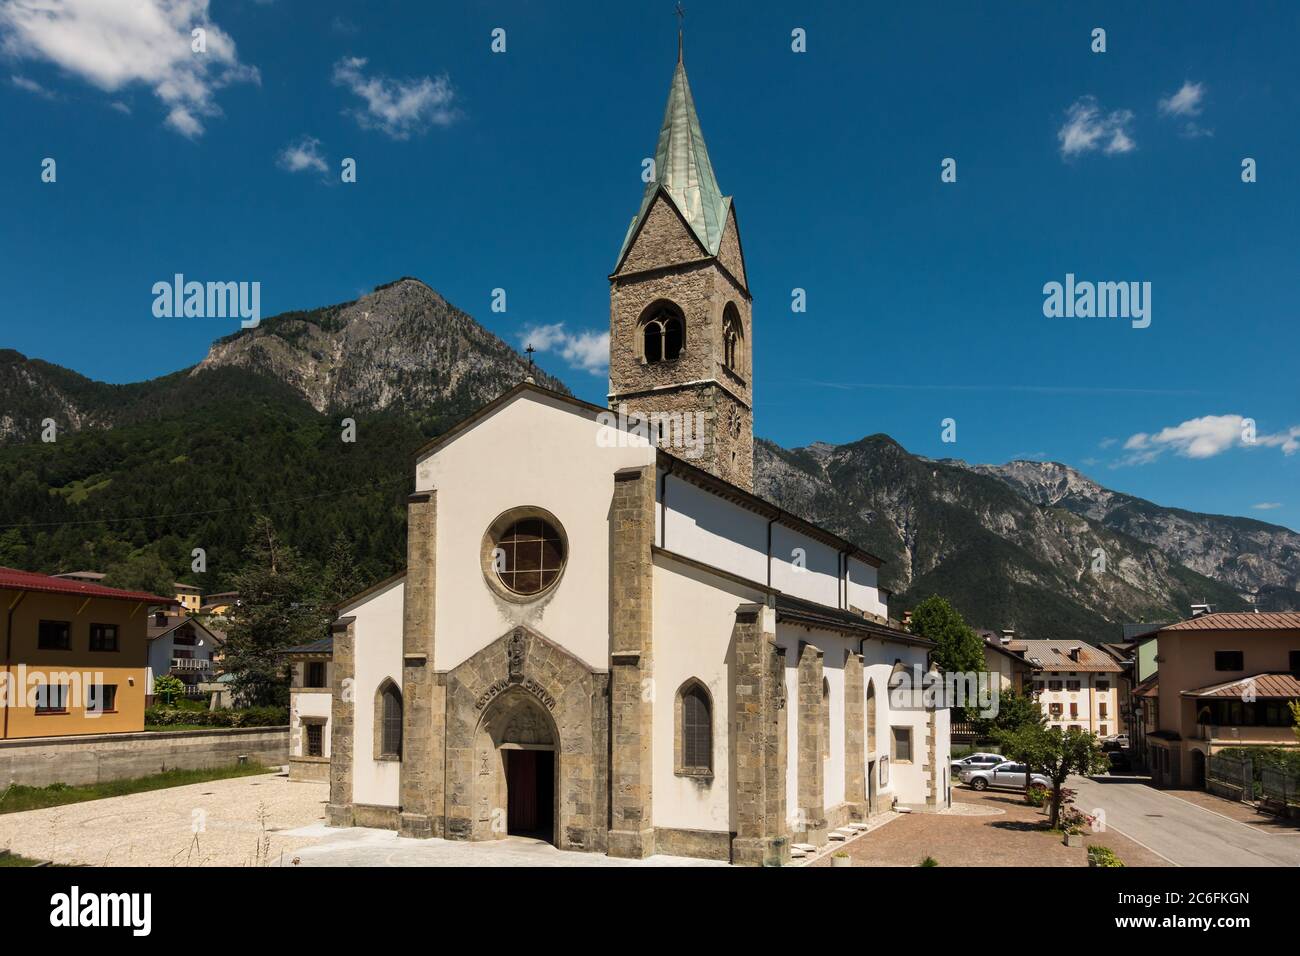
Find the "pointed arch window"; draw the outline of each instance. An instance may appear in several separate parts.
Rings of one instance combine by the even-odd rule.
[[[402,752],[402,716],[403,708],[401,692],[391,679],[386,679],[376,693],[375,722],[375,758],[383,760],[400,760]]]
[[[647,312],[647,317],[641,322],[642,354],[646,363],[652,364],[664,361],[674,361],[679,357],[685,345],[685,323],[683,313],[670,303],[662,302],[654,305]]]
[[[867,751],[873,754],[876,750],[877,716],[876,711],[877,707],[876,692],[874,681],[868,681],[866,696],[866,717]]]
[[[712,702],[707,690],[698,680],[690,679],[679,690],[677,696],[676,772],[681,775],[708,776],[712,774]]]
[[[738,310],[733,303],[728,303],[723,313],[723,360],[725,367],[735,373],[739,374],[743,367],[743,330]]]
[[[828,759],[830,755],[831,727],[831,710],[830,689],[828,679],[824,677],[822,683],[822,716],[823,720],[822,733],[822,759]]]

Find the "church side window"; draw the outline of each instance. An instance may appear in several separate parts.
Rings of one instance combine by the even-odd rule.
[[[874,753],[876,749],[876,735],[877,731],[876,716],[876,694],[874,681],[869,681],[866,695],[867,751]]]
[[[390,679],[384,683],[379,692],[379,709],[378,757],[393,758],[400,759],[402,744],[402,694]]]
[[[823,720],[822,753],[822,758],[827,759],[830,755],[831,731],[831,704],[829,683],[827,679],[823,677],[822,688],[822,716]]]
[[[678,693],[678,773],[702,775],[712,773],[712,730],[711,703],[707,690],[697,681],[691,680]]]

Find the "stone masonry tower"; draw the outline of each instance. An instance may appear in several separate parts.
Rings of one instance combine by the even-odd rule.
[[[610,408],[650,418],[652,432],[663,448],[732,483],[752,491],[753,455],[752,400],[752,309],[734,204],[720,193],[697,116],[679,45],[679,53],[654,158],[653,173],[621,248],[611,280],[610,337]]]

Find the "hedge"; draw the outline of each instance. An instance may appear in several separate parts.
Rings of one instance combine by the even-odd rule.
[[[260,727],[283,726],[289,723],[288,708],[271,706],[254,707],[238,710],[223,709],[208,711],[200,711],[160,706],[152,706],[145,709],[145,725],[150,726],[197,725],[216,727]]]

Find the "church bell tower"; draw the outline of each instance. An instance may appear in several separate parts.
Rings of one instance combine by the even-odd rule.
[[[679,40],[678,56],[650,173],[638,212],[627,230],[610,283],[610,408],[649,419],[653,436],[664,449],[735,485],[752,491],[753,473],[752,380],[752,309],[733,199],[722,196],[708,155],[686,74]]]

